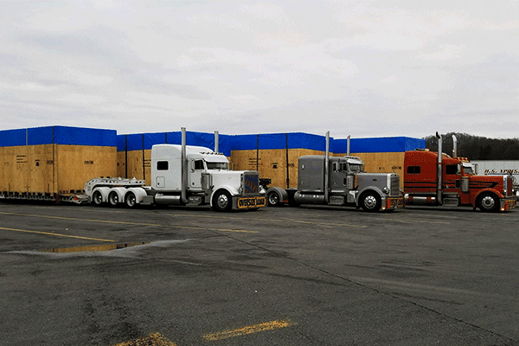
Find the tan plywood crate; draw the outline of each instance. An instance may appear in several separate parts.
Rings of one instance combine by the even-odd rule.
[[[287,150],[283,149],[273,149],[269,150],[252,150],[232,151],[231,158],[234,170],[258,170],[261,178],[267,178],[271,179],[271,186],[297,188],[298,174],[298,161],[299,157],[307,155],[324,155],[325,153],[321,151],[306,149],[288,149],[288,187],[287,184]],[[376,173],[390,173],[394,172],[402,176],[403,170],[404,152],[396,152],[394,153],[353,153],[350,155],[359,157],[364,161],[366,171]],[[329,153],[332,156],[341,157],[346,155],[342,154]]]
[[[117,156],[118,168],[118,176],[125,178],[135,178],[141,180],[145,180],[147,186],[151,185],[151,150],[135,150],[126,152],[122,151],[118,152]]]
[[[261,178],[267,178],[271,179],[271,186],[288,187],[297,187],[298,167],[297,165],[299,157],[307,155],[323,155],[324,153],[320,151],[308,149],[274,149],[266,150],[236,150],[231,152],[231,159],[234,170],[257,170]],[[287,166],[288,168],[288,178],[287,175]],[[287,159],[287,151],[288,153],[288,162]]]
[[[86,182],[91,179],[102,176],[116,176],[117,172],[116,165],[116,147],[65,145],[47,144],[45,145],[35,145],[3,147],[1,153],[3,166],[0,190],[11,193],[42,194],[58,194],[69,193],[83,190]]]

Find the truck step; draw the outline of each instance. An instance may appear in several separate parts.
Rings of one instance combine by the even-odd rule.
[[[345,200],[344,196],[330,196],[328,205],[343,205],[345,204]]]
[[[459,199],[457,198],[444,198],[443,201],[443,205],[446,206],[458,206],[459,204]]]

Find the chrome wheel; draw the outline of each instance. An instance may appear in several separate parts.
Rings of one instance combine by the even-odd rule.
[[[126,197],[126,205],[131,208],[132,206],[133,208],[136,204],[136,197],[134,193],[133,192],[129,192]]]
[[[98,206],[102,204],[103,200],[102,201],[102,196],[101,192],[97,191],[95,191],[92,197],[92,202],[93,204]]]
[[[268,196],[268,205],[271,206],[278,206],[280,202],[280,197],[277,192],[271,192]]]
[[[109,202],[112,206],[116,206],[119,202],[119,197],[117,193],[115,192],[111,192],[109,196]]]
[[[217,193],[213,199],[213,207],[218,211],[227,211],[231,209],[232,207],[232,202],[231,195],[226,191],[219,191],[221,192],[217,192]]]
[[[361,198],[361,205],[364,210],[370,212],[374,212],[378,211],[381,207],[381,203],[380,198],[379,196],[372,192],[369,192],[364,194]]]
[[[498,209],[499,207],[497,198],[493,194],[489,193],[485,193],[479,200],[479,206],[482,211],[494,211]]]

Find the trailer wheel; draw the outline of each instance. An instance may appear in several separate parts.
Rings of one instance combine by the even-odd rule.
[[[134,193],[133,192],[129,192],[126,194],[125,201],[126,205],[131,208],[135,207],[137,203],[136,202],[136,197]]]
[[[484,193],[479,197],[478,202],[478,206],[482,211],[487,212],[493,212],[498,210],[499,208],[499,201],[495,194],[488,192]]]
[[[232,206],[232,200],[231,196],[227,191],[223,190],[222,191],[218,191],[213,198],[213,208],[217,211],[221,212],[223,211],[227,211],[231,210]]]
[[[361,207],[362,207],[364,211],[371,212],[376,212],[380,210],[381,206],[381,201],[380,197],[377,193],[370,191],[368,191],[362,195],[360,199]]]
[[[114,191],[112,191],[109,195],[108,199],[111,206],[116,206],[119,202],[119,198],[118,194]]]
[[[95,191],[92,196],[92,204],[98,206],[102,205],[103,201],[102,195],[100,191]]]
[[[282,205],[282,202],[281,197],[277,191],[273,191],[269,193],[267,197],[268,206],[276,207]]]

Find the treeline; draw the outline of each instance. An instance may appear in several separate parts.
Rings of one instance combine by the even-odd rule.
[[[466,157],[470,160],[519,160],[519,138],[511,139],[497,139],[482,137],[461,133],[448,133],[443,135],[443,152],[452,156],[453,144],[453,140],[452,135],[455,135],[457,139],[457,156],[462,157]],[[429,136],[424,138],[426,141],[426,148],[432,151],[437,151],[438,144],[436,136]]]

